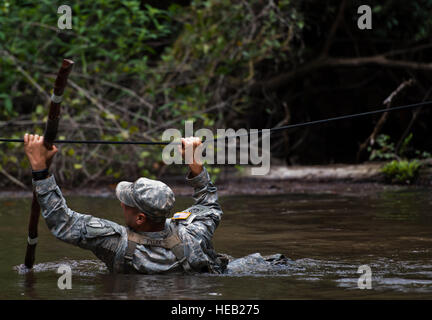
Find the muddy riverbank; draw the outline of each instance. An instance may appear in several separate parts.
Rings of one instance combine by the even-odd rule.
[[[409,188],[414,189],[432,188],[432,168],[430,164],[423,167],[415,184],[411,185],[395,185],[385,183],[384,177],[380,171],[383,163],[369,163],[357,165],[341,164],[308,166],[291,166],[273,165],[269,173],[264,176],[252,176],[250,167],[246,167],[241,173],[232,167],[222,168],[216,183],[220,195],[243,195],[247,194],[258,195],[296,193],[330,193],[355,196],[372,195],[380,191],[396,191]],[[115,184],[97,185],[89,187],[68,189],[62,187],[62,191],[66,195],[105,197],[114,197]],[[185,184],[183,176],[166,177],[160,178],[172,188],[176,195],[186,196],[191,194],[191,189]],[[0,189],[0,198],[31,197],[31,189],[23,190],[15,187]]]

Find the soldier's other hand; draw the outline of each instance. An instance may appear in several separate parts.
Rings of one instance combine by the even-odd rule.
[[[195,176],[201,173],[203,164],[201,159],[202,145],[202,140],[198,137],[189,137],[183,138],[181,140],[180,152],[185,160],[186,164],[188,164],[190,168],[192,176]]]
[[[44,137],[42,136],[25,133],[24,138],[24,149],[27,156],[29,160],[31,166],[34,171],[42,170],[47,168],[47,164],[53,157],[58,151],[57,147],[53,145],[52,150],[48,150],[44,145],[43,140],[44,142]]]

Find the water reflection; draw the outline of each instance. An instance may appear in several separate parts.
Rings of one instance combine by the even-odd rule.
[[[29,271],[25,273],[24,277],[24,281],[21,285],[24,289],[24,294],[29,297],[33,299],[39,299],[38,295],[37,294],[37,290],[35,290],[35,286],[37,283],[37,278],[34,273],[35,272]]]
[[[383,191],[379,196],[380,202],[377,203],[375,207],[376,209],[376,218],[386,220],[415,221],[425,214],[427,214],[426,212],[422,212],[427,199],[419,197],[419,195],[413,192],[402,191],[400,192],[393,192]]]
[[[107,275],[102,278],[104,296],[110,298],[114,297],[122,299],[199,299],[215,290],[215,283],[209,280],[204,276],[180,275],[175,275]]]

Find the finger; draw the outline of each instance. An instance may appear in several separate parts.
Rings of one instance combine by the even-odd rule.
[[[33,143],[34,141],[34,136],[32,133],[29,137],[29,143]]]
[[[28,133],[25,133],[24,138],[24,145],[27,145],[29,141],[29,137]]]
[[[185,148],[188,148],[191,144],[191,137],[187,137],[185,140]]]
[[[57,147],[53,145],[52,148],[53,146],[52,150],[50,150],[48,154],[48,158],[50,159],[58,152],[58,148]]]

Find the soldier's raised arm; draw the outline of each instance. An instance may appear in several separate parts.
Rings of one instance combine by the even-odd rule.
[[[113,222],[73,211],[68,207],[64,198],[55,180],[54,176],[49,175],[46,164],[57,152],[55,145],[52,151],[46,149],[43,144],[43,136],[36,136],[26,134],[24,138],[25,151],[29,159],[33,172],[33,186],[44,218],[48,227],[54,236],[59,239],[66,242],[94,252],[96,256],[106,263],[109,269],[113,270],[116,254],[122,244],[122,236],[126,233],[125,228]]]
[[[208,172],[203,165],[199,156],[199,152],[195,152],[202,144],[201,140],[196,137],[191,137],[182,139],[182,154],[189,166],[189,172],[186,178],[187,183],[194,188],[193,197],[195,201],[195,206],[204,207],[212,210],[197,210],[196,215],[206,215],[211,218],[217,223],[220,221],[222,214],[222,210],[218,202],[217,188],[214,185],[211,180]],[[192,149],[189,153],[186,150],[188,147]]]
[[[222,211],[218,201],[217,189],[212,182],[209,174],[207,170],[203,167],[202,171],[198,175],[194,176],[189,173],[186,178],[187,183],[194,188],[193,197],[195,201],[195,205],[200,205],[215,209],[215,210]]]

